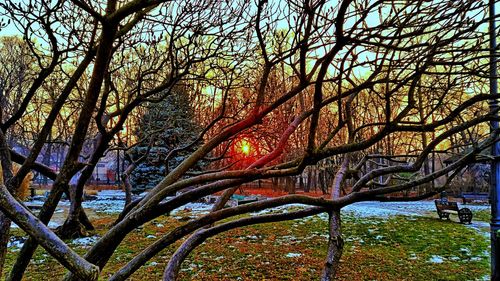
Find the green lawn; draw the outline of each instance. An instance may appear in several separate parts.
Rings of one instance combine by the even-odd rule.
[[[488,246],[488,238],[479,231],[452,221],[440,221],[431,215],[425,217],[359,218],[343,215],[343,228],[345,236],[345,249],[340,270],[339,280],[480,280],[489,273]],[[324,217],[315,217],[296,221],[259,225],[235,230],[210,239],[191,254],[183,264],[180,280],[317,280],[320,273],[326,247],[327,235],[327,224]],[[125,262],[131,259],[135,253],[159,237],[171,227],[182,224],[170,217],[163,217],[133,232],[116,252],[101,278],[105,280]],[[26,276],[26,280],[58,280],[64,273],[63,268],[39,248]],[[173,252],[173,248],[164,251],[133,275],[131,280],[159,280],[169,256]],[[106,217],[97,222],[97,235],[103,233],[113,218]],[[12,264],[16,249],[10,248],[8,258],[8,267]],[[74,245],[75,249],[81,253],[89,247]],[[13,234],[21,235],[17,229]]]
[[[491,211],[489,210],[480,210],[478,211],[474,211],[473,214],[473,221],[480,221],[489,223],[491,219]]]

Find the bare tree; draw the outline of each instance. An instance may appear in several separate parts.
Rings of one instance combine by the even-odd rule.
[[[341,207],[364,200],[402,200],[395,193],[426,185],[425,193],[404,200],[415,200],[431,196],[446,188],[453,177],[478,154],[497,140],[497,132],[490,137],[476,133],[474,138],[464,138],[464,132],[483,130],[488,122],[497,118],[486,106],[491,97],[486,92],[488,50],[485,44],[486,3],[477,0],[448,2],[440,1],[270,1],[260,0],[255,3],[211,1],[112,1],[94,2],[74,0],[49,3],[38,1],[38,5],[6,3],[0,5],[5,15],[16,23],[40,68],[23,92],[19,108],[1,121],[0,148],[5,184],[0,186],[0,211],[19,225],[30,237],[21,250],[8,279],[20,281],[38,243],[70,271],[66,280],[95,280],[115,250],[132,230],[176,208],[205,196],[224,191],[212,212],[174,229],[139,253],[109,279],[124,280],[164,248],[185,237],[189,236],[171,257],[164,273],[164,280],[175,280],[183,261],[191,251],[209,237],[230,229],[252,224],[293,219],[328,212],[330,219],[328,249],[321,280],[333,280],[343,249],[340,214]],[[80,170],[81,175],[73,192],[71,212],[64,226],[69,234],[81,228],[81,199],[84,185],[99,160],[106,152],[132,112],[142,104],[164,99],[177,86],[188,87],[191,101],[206,100],[206,91],[212,89],[214,94],[210,117],[201,119],[205,128],[194,143],[200,142],[199,147],[177,166],[141,200],[129,204],[120,218],[83,257],[76,254],[46,226],[71,178]],[[262,179],[295,176],[321,161],[336,163],[329,200],[301,195],[290,195],[236,207],[222,208],[228,199],[242,184]],[[75,63],[27,156],[12,155],[22,166],[14,176],[10,171],[11,155],[5,134],[27,114],[27,109],[59,65],[61,69],[71,61]],[[58,116],[75,92],[81,95],[70,142],[64,163],[56,176],[36,161]],[[31,168],[55,177],[51,193],[37,219],[13,197],[20,181]],[[267,135],[266,148],[254,158],[247,158],[242,165],[224,165],[232,145],[242,137]],[[466,148],[452,163],[430,172],[426,165],[431,154],[448,148],[450,138],[460,138]],[[301,203],[312,206],[296,212],[230,220],[237,215],[292,203]],[[196,164],[214,156],[213,162],[221,161],[218,169],[192,174]],[[80,159],[87,139],[96,140],[85,161]],[[351,185],[342,189],[349,174],[357,174]],[[40,38],[45,44],[35,46],[33,38]],[[443,183],[435,186],[427,185],[435,180]],[[165,197],[187,189],[173,197]]]

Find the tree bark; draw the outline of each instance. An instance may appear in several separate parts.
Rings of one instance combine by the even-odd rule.
[[[124,186],[125,196],[125,203],[124,210],[132,201],[132,188],[130,182],[130,176],[137,166],[137,163],[133,162],[126,168],[126,169],[122,175],[122,181]]]
[[[304,188],[304,192],[310,192],[312,180],[312,172],[310,167],[307,171],[307,178],[306,183]]]
[[[341,223],[340,210],[335,210],[330,213],[329,220],[329,239],[328,244],[327,255],[325,263],[323,269],[321,279],[323,281],[329,281],[334,280],[338,269],[343,250],[344,242],[342,236],[341,227]]]
[[[1,179],[0,184],[5,184],[9,183],[10,189],[11,192],[17,188],[17,186],[11,186],[13,183],[11,181],[13,177],[12,168],[12,163],[9,148],[2,130],[0,130],[0,161]],[[2,275],[3,267],[4,267],[7,250],[7,245],[9,240],[10,234],[10,230],[11,220],[7,216],[0,212],[0,276]]]
[[[83,237],[89,236],[87,231],[95,229],[85,215],[83,222],[81,219],[84,212],[82,205],[84,189],[87,180],[91,177],[94,170],[99,161],[109,146],[110,136],[107,134],[98,133],[94,140],[95,140],[95,149],[90,160],[90,162],[82,171],[76,185],[72,187],[70,191],[71,197],[71,204],[68,216],[64,223],[58,230],[58,234],[64,239]],[[109,117],[103,117],[101,121],[105,124],[109,121]]]
[[[80,222],[80,215],[83,211],[81,204],[75,203],[79,200],[76,200],[76,186],[72,186],[70,189],[70,199],[71,203],[70,210],[68,216],[63,225],[57,228],[56,233],[63,239],[73,239],[81,237],[85,237],[90,234],[86,231],[86,227]],[[81,198],[79,201],[81,202]]]
[[[103,34],[97,51],[93,70],[86,95],[75,128],[69,150],[62,168],[53,186],[49,197],[44,204],[39,214],[40,221],[46,224],[52,216],[64,190],[67,189],[68,183],[73,175],[79,170],[77,166],[78,158],[83,146],[83,140],[85,139],[92,116],[98,100],[103,80],[108,67],[109,58],[111,57],[113,40],[117,31],[117,26],[114,24],[103,27]],[[21,280],[24,272],[38,244],[31,236],[23,246],[18,256],[10,274],[8,280]],[[115,6],[110,9],[110,11],[114,10]]]
[[[58,237],[43,223],[13,197],[4,185],[0,185],[0,207],[3,212],[12,219],[26,232],[34,239],[52,256],[59,262],[81,279],[86,280],[97,280],[99,273],[99,268],[96,266],[88,262],[77,254]]]
[[[336,209],[329,213],[329,237],[327,255],[323,269],[321,279],[323,281],[329,281],[334,280],[338,269],[343,250],[344,242],[342,237],[340,209]],[[346,154],[333,180],[332,191],[331,195],[332,199],[340,198],[341,185],[344,179],[348,169],[350,160],[350,156]]]
[[[2,275],[3,269],[5,262],[7,250],[7,246],[9,241],[10,233],[11,220],[2,213],[0,211],[0,276]]]

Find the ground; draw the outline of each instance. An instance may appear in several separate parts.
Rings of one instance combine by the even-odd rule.
[[[489,206],[469,206],[475,214],[472,225],[461,225],[455,216],[451,221],[442,221],[437,218],[433,201],[398,203],[363,202],[347,207],[342,211],[345,249],[340,268],[339,280],[489,280],[488,216]],[[180,280],[317,280],[323,263],[327,238],[327,218],[324,214],[309,218],[293,221],[260,225],[233,230],[210,239],[191,254],[183,264]],[[173,227],[182,224],[182,219],[199,215],[208,211],[211,206],[202,204],[191,204],[186,208],[177,209],[169,217],[163,216],[130,234],[125,242],[120,246],[101,276],[103,281],[138,252]],[[78,252],[83,253],[105,232],[123,206],[121,192],[101,192],[98,200],[84,203],[97,229],[92,237],[68,241]],[[64,269],[40,248],[26,275],[26,280],[58,280],[64,273]],[[169,256],[174,251],[173,247],[162,252],[132,276],[131,280],[159,280]],[[12,263],[16,253],[22,244],[22,231],[13,227],[14,237],[9,247],[8,266]],[[58,209],[55,219],[50,224],[54,227],[62,223],[68,202],[63,202]],[[286,212],[301,206],[293,205],[274,210],[278,212]],[[41,202],[30,202],[35,205]]]

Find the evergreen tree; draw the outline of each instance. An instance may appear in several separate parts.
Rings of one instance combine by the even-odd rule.
[[[132,186],[132,192],[139,193],[152,188],[158,184],[169,171],[173,169],[178,165],[191,153],[198,147],[198,144],[189,148],[178,152],[167,160],[167,156],[172,150],[186,146],[193,142],[200,132],[200,128],[193,119],[193,110],[186,94],[182,92],[171,95],[157,103],[152,103],[147,106],[147,111],[140,120],[136,130],[136,134],[139,139],[145,140],[141,145],[136,147],[132,152],[132,156],[135,160],[148,152],[146,160],[139,164],[132,173],[130,178],[130,182]],[[201,169],[202,165],[198,165],[196,169]]]

